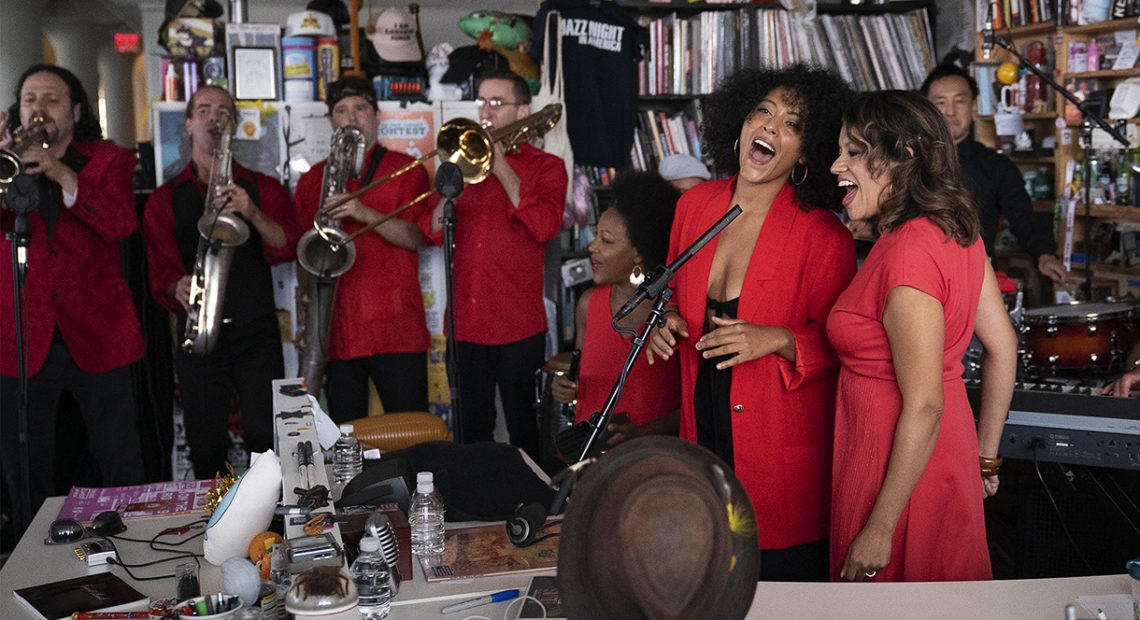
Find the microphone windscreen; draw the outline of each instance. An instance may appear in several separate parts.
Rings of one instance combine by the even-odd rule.
[[[463,192],[464,182],[462,172],[458,166],[451,162],[442,162],[436,172],[436,190],[445,198],[453,199],[459,196]]]

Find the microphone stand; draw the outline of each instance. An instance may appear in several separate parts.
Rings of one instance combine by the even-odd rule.
[[[14,328],[16,340],[17,384],[17,433],[21,471],[17,502],[14,508],[15,531],[19,534],[26,530],[32,519],[30,468],[30,440],[28,420],[28,374],[26,360],[23,314],[24,287],[27,271],[27,252],[31,236],[28,216],[38,207],[39,197],[35,178],[20,173],[9,186],[7,196],[0,200],[0,205],[15,214],[13,231],[8,235],[11,247],[13,276]]]
[[[594,455],[595,444],[610,422],[630,371],[653,328],[665,326],[664,310],[673,293],[668,287],[677,270],[742,212],[740,205],[735,205],[687,249],[666,266],[659,266],[641,285],[638,292],[614,315],[613,324],[615,330],[620,331],[616,323],[641,302],[649,298],[655,299],[649,316],[640,334],[635,334],[631,347],[618,378],[601,412],[594,412],[589,423],[591,430],[580,452],[578,463]]]
[[[437,188],[444,200],[443,214],[440,219],[443,231],[443,242],[445,265],[445,291],[447,298],[446,325],[446,370],[450,394],[450,402],[455,439],[457,444],[463,444],[463,422],[458,365],[459,359],[457,349],[455,326],[455,309],[453,285],[453,256],[454,232],[457,221],[454,201],[463,191],[463,180],[462,173],[456,164],[444,161],[437,170],[436,182]]]
[[[1018,51],[1015,46],[1003,37],[995,34],[992,40],[1005,49],[1018,60],[1020,66],[1026,68],[1068,101],[1074,104],[1081,113],[1081,130],[1080,134],[1083,150],[1082,174],[1084,201],[1084,263],[1085,281],[1083,287],[1085,291],[1086,301],[1092,301],[1091,220],[1091,185],[1095,181],[1089,178],[1092,146],[1092,133],[1095,125],[1127,149],[1129,145],[1128,139],[1120,132],[1126,121],[1120,120],[1115,124],[1111,124],[1092,110],[1088,102],[1080,99],[1074,94],[1058,83],[1047,73],[1037,67]]]

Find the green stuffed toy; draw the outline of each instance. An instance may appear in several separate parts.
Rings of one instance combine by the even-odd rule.
[[[529,86],[532,94],[537,94],[540,85],[538,64],[529,56],[527,49],[531,30],[525,21],[515,16],[497,10],[478,10],[460,19],[458,24],[461,31],[475,39],[480,49],[496,52],[507,59],[510,70],[525,79]]]

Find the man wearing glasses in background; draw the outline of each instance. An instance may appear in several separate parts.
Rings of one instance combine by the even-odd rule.
[[[511,443],[538,459],[539,433],[533,401],[533,375],[545,359],[546,314],[543,299],[543,269],[546,243],[558,235],[568,180],[563,160],[524,143],[511,150],[496,142],[493,172],[481,183],[467,185],[455,204],[457,225],[455,233],[453,294],[464,442],[492,441],[496,417],[495,390],[498,386]],[[493,132],[531,114],[529,88],[523,79],[507,70],[482,74],[477,91],[480,120]],[[439,242],[442,238],[440,219],[445,201],[439,201],[433,215],[433,233]]]

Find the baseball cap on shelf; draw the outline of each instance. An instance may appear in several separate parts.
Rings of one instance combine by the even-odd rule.
[[[376,21],[375,32],[369,35],[369,39],[381,60],[388,62],[423,62],[423,52],[419,42],[417,21],[414,15],[405,9],[394,7],[382,9]]]
[[[331,16],[321,12],[309,10],[290,14],[287,18],[285,32],[285,37],[306,36],[324,36],[331,37],[336,35],[334,24]]]
[[[671,181],[684,178],[696,177],[705,180],[710,180],[711,174],[707,167],[699,160],[691,155],[679,154],[671,154],[662,159],[658,167],[659,174],[666,180]]]
[[[349,96],[359,96],[370,102],[374,108],[378,108],[376,92],[371,82],[365,78],[355,77],[346,77],[332,83],[328,86],[327,106],[331,112],[338,102]]]

